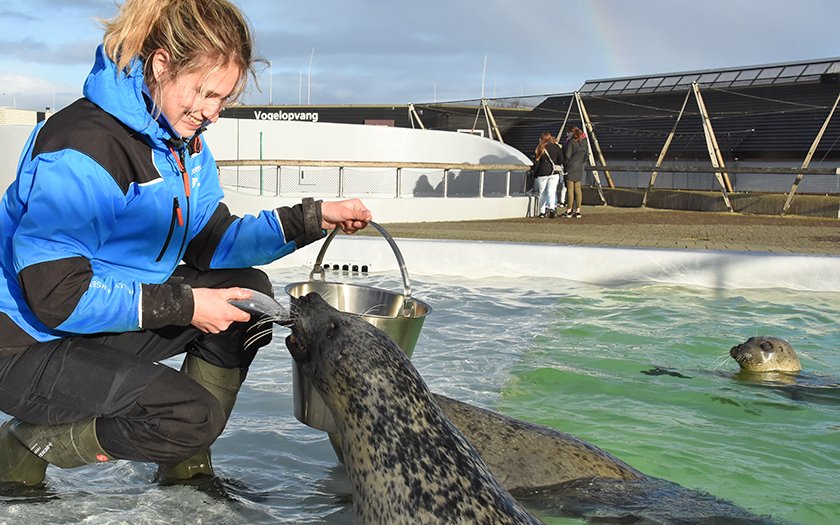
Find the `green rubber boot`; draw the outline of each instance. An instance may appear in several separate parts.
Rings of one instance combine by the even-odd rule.
[[[30,486],[39,485],[44,482],[46,469],[48,463],[34,454],[12,434],[11,429],[16,420],[5,421],[0,428],[0,482],[15,483]]]
[[[194,356],[188,354],[180,371],[208,390],[221,404],[226,418],[229,418],[242,382],[241,370],[239,368],[229,369],[216,366]],[[168,484],[177,483],[200,475],[213,476],[214,472],[211,459],[210,450],[206,449],[198,452],[193,456],[173,466],[159,465],[155,478],[159,483]]]
[[[25,485],[35,485],[43,482],[47,464],[51,464],[64,468],[71,468],[98,462],[104,462],[111,459],[98,442],[95,430],[95,419],[76,423],[56,425],[42,425],[27,423],[13,418],[0,427],[0,443],[5,453],[0,464],[0,477],[4,481],[21,483]]]

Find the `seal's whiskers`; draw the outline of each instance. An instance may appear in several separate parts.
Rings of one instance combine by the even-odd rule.
[[[361,314],[362,316],[367,315],[382,315],[382,313],[386,312],[386,303],[380,303],[372,305],[363,312]]]
[[[727,363],[730,358],[730,356],[728,352],[716,358],[715,359],[715,365],[713,366],[713,370],[718,370],[727,364]]]
[[[268,325],[268,328],[262,330],[254,333],[249,336],[246,340],[244,344],[244,348],[248,348],[250,345],[271,334],[273,330],[273,325]]]

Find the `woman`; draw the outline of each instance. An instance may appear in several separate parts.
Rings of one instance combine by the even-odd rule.
[[[104,38],[84,87],[84,96],[37,127],[25,147],[16,179],[5,194],[0,221],[0,334],[0,409],[14,417],[0,428],[0,481],[40,485],[48,463],[65,468],[114,459],[159,463],[158,479],[175,482],[200,474],[212,475],[209,447],[224,430],[240,386],[258,349],[269,342],[271,330],[257,329],[258,321],[227,302],[249,297],[249,289],[273,293],[267,275],[250,267],[267,263],[323,237],[326,230],[338,227],[349,233],[366,226],[372,215],[358,199],[329,203],[304,199],[304,203],[243,217],[232,216],[223,203],[215,162],[200,136],[206,126],[216,121],[222,109],[239,95],[256,62],[250,28],[238,8],[224,0],[126,0],[115,18],[106,22]],[[186,353],[181,373],[158,362]]]
[[[545,218],[547,213],[550,218],[556,218],[557,190],[561,175],[562,150],[555,138],[550,132],[545,131],[541,135],[539,142],[535,150],[535,163],[534,167],[535,187],[539,193],[539,217]]]
[[[583,178],[584,168],[588,153],[587,139],[585,134],[579,127],[572,127],[567,137],[567,141],[564,148],[564,164],[566,171],[566,182],[568,204],[567,211],[562,215],[566,218],[574,217],[581,218],[581,209],[582,195],[581,182]]]

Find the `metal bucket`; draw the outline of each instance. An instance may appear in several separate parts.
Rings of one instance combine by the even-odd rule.
[[[322,246],[308,281],[288,284],[284,289],[290,297],[297,298],[315,291],[333,307],[343,312],[358,315],[390,336],[406,355],[411,358],[426,315],[432,311],[429,305],[412,297],[408,275],[403,258],[396,244],[386,230],[372,221],[371,226],[375,227],[389,243],[398,261],[403,281],[404,289],[402,294],[374,287],[325,281],[325,274],[322,264],[327,249],[338,229],[333,230]],[[306,376],[302,374],[297,363],[293,363],[293,400],[295,417],[304,424],[331,433],[337,431],[334,419],[319,393]]]

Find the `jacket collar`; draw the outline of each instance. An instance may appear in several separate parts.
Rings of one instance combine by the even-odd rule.
[[[117,71],[116,65],[105,53],[104,46],[100,45],[97,49],[94,65],[85,82],[83,92],[84,96],[133,130],[149,137],[153,142],[164,143],[171,141],[182,142],[183,140],[163,114],[157,110],[145,81],[143,73],[143,62],[137,57],[132,59],[127,70]],[[157,118],[152,117],[156,114]]]

